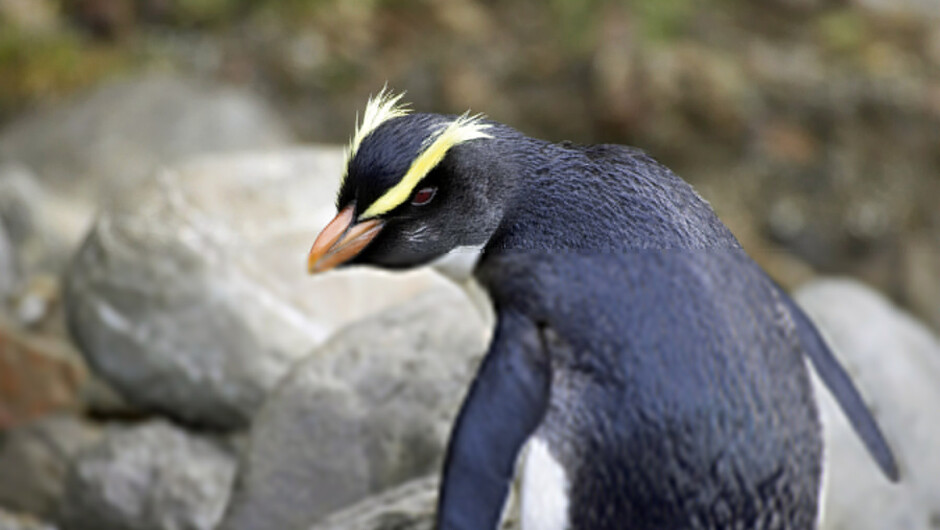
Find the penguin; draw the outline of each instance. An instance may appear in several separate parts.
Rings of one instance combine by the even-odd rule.
[[[415,113],[385,89],[371,98],[351,140],[336,205],[338,213],[316,238],[306,264],[311,274],[356,264],[403,270],[430,264],[480,288],[496,317],[492,341],[461,406],[447,446],[436,515],[439,530],[491,530],[499,527],[512,481],[519,474],[522,530],[814,529],[819,516],[823,445],[807,359],[834,395],[873,458],[890,480],[898,480],[898,468],[889,446],[850,379],[805,313],[743,251],[738,241],[691,186],[639,149],[617,145],[579,145],[538,140],[480,116]]]

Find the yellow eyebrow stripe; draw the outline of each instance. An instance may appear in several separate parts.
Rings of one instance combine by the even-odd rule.
[[[469,116],[465,114],[452,122],[446,127],[441,130],[430,144],[415,159],[402,179],[376,200],[360,215],[359,219],[366,219],[384,214],[401,205],[409,198],[417,185],[429,172],[441,162],[451,148],[466,141],[483,138],[492,138],[485,131],[490,125],[480,123],[480,116]]]

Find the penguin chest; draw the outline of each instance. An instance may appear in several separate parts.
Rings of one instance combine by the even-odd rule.
[[[537,436],[530,439],[522,471],[521,484],[521,530],[567,530],[569,526],[569,478],[566,471],[559,461],[552,455],[546,442]]]

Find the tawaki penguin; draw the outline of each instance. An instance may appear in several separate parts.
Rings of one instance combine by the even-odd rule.
[[[898,474],[893,455],[854,386],[805,314],[742,250],[736,239],[688,184],[641,151],[617,145],[580,146],[532,139],[509,127],[477,117],[411,113],[385,90],[371,99],[351,142],[334,218],[316,239],[307,262],[311,273],[355,263],[395,269],[443,263],[452,274],[474,278],[486,292],[497,317],[493,340],[465,399],[448,443],[436,521],[440,530],[492,530],[498,526],[522,446],[529,443],[520,487],[523,530],[813,529],[817,526],[822,468],[821,431],[805,358],[809,359],[886,475],[895,481]]]

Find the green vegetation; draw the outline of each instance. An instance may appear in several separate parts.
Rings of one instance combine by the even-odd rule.
[[[47,33],[34,33],[20,30],[9,25],[0,26],[0,80],[0,115],[7,114],[8,110],[28,105],[40,99],[55,99],[91,84],[102,78],[124,69],[130,64],[130,54],[117,47],[94,43],[71,31]]]
[[[862,14],[857,11],[849,10],[840,10],[821,16],[816,23],[816,30],[821,44],[826,48],[832,51],[842,53],[850,53],[858,51],[867,41],[867,29],[866,22]]]

